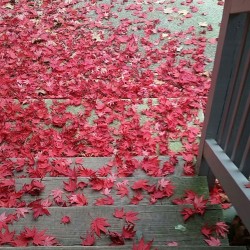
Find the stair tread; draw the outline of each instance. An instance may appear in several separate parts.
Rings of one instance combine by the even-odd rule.
[[[128,246],[89,246],[91,247],[85,246],[56,246],[48,247],[45,246],[41,247],[37,246],[35,247],[25,247],[26,250],[71,250],[69,249],[76,250],[91,250],[100,249],[98,250],[104,249],[111,250],[109,249],[122,250],[126,250],[131,249],[133,248],[128,248]],[[192,249],[199,250],[247,250],[247,246],[222,246],[218,247],[206,246],[192,246]],[[173,250],[173,247],[160,245],[153,245],[154,249],[161,250]],[[190,246],[177,246],[179,247],[174,247],[174,250],[190,250]],[[3,249],[8,250],[13,250],[13,247],[6,247]],[[22,250],[25,248],[15,247],[15,250]]]
[[[154,237],[154,244],[159,245],[165,245],[166,242],[171,241],[175,241],[179,243],[179,245],[197,246],[206,245],[200,231],[202,226],[206,224],[212,225],[223,218],[222,211],[216,206],[208,206],[205,215],[202,217],[197,215],[190,219],[188,223],[184,224],[183,219],[181,215],[182,207],[170,205],[162,206],[154,205],[156,206],[123,206],[125,212],[133,211],[134,212],[139,212],[137,216],[139,220],[135,222],[135,229],[139,235],[144,237],[145,241],[150,241]],[[35,221],[31,213],[27,214],[25,218],[21,218],[18,222],[13,222],[13,225],[9,225],[9,228],[12,232],[13,228],[18,233],[23,230],[24,227],[32,228],[34,226],[39,230],[43,230],[47,229],[46,233],[55,237],[62,245],[67,246],[80,245],[81,241],[80,237],[85,235],[90,228],[91,222],[98,217],[106,218],[111,227],[106,228],[110,231],[121,233],[123,227],[126,223],[124,219],[119,219],[114,217],[113,214],[116,208],[121,208],[116,206],[104,206],[100,207],[69,207],[60,208],[52,207],[48,208],[50,215],[48,216],[39,217]],[[101,235],[101,238],[97,238],[96,245],[109,245],[110,239]],[[69,216],[71,219],[71,223],[64,225],[60,224],[62,216]],[[6,212],[6,214],[15,213],[15,209],[7,209],[1,208],[0,213]],[[185,231],[176,230],[174,227],[178,225],[184,225]],[[226,245],[227,241],[223,238],[222,245]],[[131,245],[132,241],[127,240],[126,244]]]
[[[108,198],[100,191],[93,190],[90,186],[70,192],[67,192],[64,188],[64,182],[68,183],[70,179],[66,177],[45,177],[40,181],[44,184],[45,188],[38,196],[34,196],[27,193],[22,196],[21,200],[29,203],[33,201],[38,198],[41,199],[45,199],[49,198],[53,202],[53,206],[57,204],[53,201],[52,190],[59,190],[63,191],[62,197],[65,202],[70,206],[69,199],[70,196],[77,193],[84,194],[88,202],[88,205],[94,205],[97,200],[101,198]],[[150,193],[144,190],[134,190],[131,188],[136,181],[141,180],[146,180],[149,185],[157,185],[162,178],[158,177],[142,177],[139,176],[135,177],[117,178],[113,185],[110,189],[110,194],[107,196],[111,196],[114,202],[114,205],[126,205],[130,204],[131,200],[139,191],[143,197],[139,204],[150,204]],[[176,198],[180,198],[184,194],[186,190],[191,190],[201,196],[202,194],[206,198],[208,198],[208,190],[206,177],[197,176],[193,177],[178,177],[174,176],[164,178],[164,180],[168,180],[174,188],[173,191],[173,195],[169,195],[169,198],[166,197],[157,199],[156,204],[171,204],[171,201]],[[30,184],[34,180],[38,180],[40,179],[23,178],[15,179],[15,190],[20,191],[25,184]],[[117,183],[120,183],[124,181],[128,181],[128,185],[126,185],[128,191],[128,195],[123,197],[117,194]],[[90,178],[80,177],[82,178],[77,178],[77,183],[83,182],[87,184],[89,183]],[[105,180],[105,177],[99,179]]]
[[[81,165],[86,169],[90,169],[97,172],[101,168],[107,166],[111,166],[111,173],[118,173],[118,168],[123,166],[121,165],[126,165],[127,162],[121,163],[114,163],[115,157],[112,157],[50,157],[41,160],[40,165],[38,164],[39,158],[34,159],[30,163],[30,160],[26,158],[7,158],[0,163],[0,166],[5,165],[13,173],[8,176],[11,177],[26,177],[26,178],[30,177],[29,173],[27,172],[28,168],[41,166],[43,169],[43,165],[47,163],[51,166],[58,165],[58,166],[62,165],[64,171],[67,170],[78,169]],[[176,164],[171,164],[174,169],[174,173],[168,175],[181,176],[183,173],[183,169],[184,161],[182,157],[176,157]],[[171,161],[169,156],[157,155],[158,166],[162,169],[163,164]],[[142,156],[135,156],[130,159],[136,163],[134,164],[142,164],[144,157]],[[139,168],[134,171],[135,176],[147,176],[146,172]],[[50,176],[50,173],[46,171],[41,171],[46,173],[46,177]],[[148,158],[154,158],[153,156]]]

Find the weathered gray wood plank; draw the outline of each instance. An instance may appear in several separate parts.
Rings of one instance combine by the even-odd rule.
[[[113,161],[115,157],[49,157],[48,160],[49,164],[53,166],[53,161],[60,162],[58,163],[63,164],[66,169],[77,169],[80,165],[87,169],[92,169],[90,170],[98,171],[102,167],[109,165],[109,163]],[[28,159],[22,158],[10,158],[5,160],[5,161],[0,163],[0,168],[2,164],[13,165],[14,167],[12,171],[12,177],[29,177],[27,170],[30,166],[33,167],[33,165],[28,164]],[[183,158],[180,156],[176,158],[178,162],[174,168],[173,176],[182,176],[183,172],[183,166],[184,162]],[[164,163],[169,161],[169,156],[158,155],[157,158],[159,161],[159,166],[162,167]],[[20,171],[19,165],[14,163],[18,161],[25,162],[27,159],[27,163],[24,166],[22,171]],[[137,176],[148,176],[145,172],[139,169],[134,172]],[[136,156],[131,159],[134,159],[141,163],[144,157],[142,156]],[[111,170],[112,173],[117,173],[117,168],[116,163]],[[34,167],[39,166],[36,158],[34,161]],[[47,177],[51,176],[49,171],[46,175]],[[17,166],[18,171],[15,171]]]
[[[170,180],[174,187],[174,194],[169,198],[159,199],[156,204],[171,204],[172,199],[178,198],[182,196],[186,190],[192,190],[199,195],[204,195],[205,198],[208,198],[208,190],[206,177],[169,177],[164,180]],[[129,205],[131,198],[137,193],[130,188],[136,180],[142,179],[139,177],[129,177],[127,178],[118,178],[115,183],[110,193],[114,200],[114,205]],[[39,196],[33,196],[26,194],[21,198],[28,203],[33,201],[37,198],[45,199],[50,196],[52,201],[52,195],[51,197],[52,190],[59,189],[64,191],[63,198],[68,201],[67,195],[68,197],[70,193],[64,190],[64,182],[68,182],[70,178],[60,177],[46,177],[40,181],[45,185],[45,189],[41,192]],[[101,198],[107,197],[103,195],[98,191],[93,190],[91,187],[87,187],[82,190],[79,190],[72,193],[83,193],[86,197],[88,201],[88,205],[94,205],[96,199]],[[124,180],[128,180],[128,185],[129,195],[122,198],[117,193],[116,187],[116,183],[124,181]],[[21,190],[24,184],[30,184],[32,179],[26,178],[16,179],[16,191]],[[143,177],[143,179],[148,180],[149,185],[157,184],[161,178]],[[149,204],[150,195],[143,191],[142,193],[144,198],[139,204]],[[88,183],[90,178],[78,178],[76,182],[83,182]]]
[[[210,225],[215,224],[218,220],[222,220],[223,216],[221,210],[214,206],[208,207],[204,217],[196,216],[185,224],[181,215],[182,208],[181,206],[170,206],[124,206],[124,212],[132,211],[137,212],[139,220],[135,222],[135,228],[138,237],[143,236],[146,241],[154,239],[154,244],[159,245],[165,245],[166,242],[170,241],[174,241],[178,242],[180,246],[202,246],[206,245],[200,231],[202,226],[207,223]],[[89,230],[92,220],[99,217],[106,218],[111,227],[108,228],[109,231],[115,231],[120,233],[126,222],[122,219],[116,219],[113,215],[116,206],[104,206],[102,207],[82,207],[60,208],[49,208],[51,216],[44,216],[34,220],[31,214],[30,214],[9,226],[10,231],[11,230],[15,229],[16,233],[22,231],[24,227],[35,227],[39,230],[47,229],[47,234],[54,236],[62,245],[69,246],[80,245],[81,241],[80,237],[85,235],[87,230]],[[110,239],[104,235],[101,235],[101,238],[97,238],[96,245],[104,245],[108,246],[110,243]],[[60,224],[61,219],[65,214],[71,218],[71,223],[66,225]],[[1,208],[0,213],[6,212],[8,214],[15,211],[14,209],[7,209]],[[176,230],[174,227],[178,225],[184,225],[185,231]],[[128,241],[125,245],[131,245],[133,241]],[[226,245],[227,241],[222,239],[222,244]]]
[[[26,247],[25,250],[75,250],[102,250],[100,249],[107,250],[113,249],[118,250],[126,250],[131,249],[133,248],[128,248],[128,246],[89,246],[91,247],[83,246],[53,246],[51,247]],[[219,247],[197,246],[192,246],[192,249],[197,250],[247,250],[247,247],[243,246],[223,246]],[[154,249],[161,250],[173,250],[173,247],[164,246],[162,245],[157,245],[153,244]],[[174,250],[190,250],[190,246],[180,246],[178,247],[174,247]],[[5,247],[1,249],[9,250],[13,250],[13,247]],[[24,248],[16,247],[15,246],[14,250],[24,250]]]

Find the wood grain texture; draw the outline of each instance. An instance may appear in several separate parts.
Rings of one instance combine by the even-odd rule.
[[[83,246],[57,246],[53,247],[26,247],[25,250],[75,250],[108,250],[112,249],[117,250],[132,250],[132,245],[131,247],[127,246],[89,246],[91,247]],[[192,249],[197,250],[247,250],[247,247],[243,246],[224,246],[218,247],[198,246],[192,246]],[[160,250],[173,250],[173,247],[171,247],[160,245],[153,245],[155,249]],[[4,247],[5,250],[24,250],[24,248],[17,247],[13,249],[13,247]],[[190,247],[186,247],[185,246],[181,247],[174,247],[174,250],[190,250]]]
[[[205,198],[208,198],[208,189],[207,184],[206,177],[169,177],[164,179],[170,180],[174,187],[175,187],[173,196],[166,198],[158,200],[158,204],[171,204],[171,201],[176,198],[180,198],[184,194],[186,190],[191,190],[195,192],[199,195],[204,195]],[[30,202],[34,201],[37,198],[46,199],[52,194],[52,190],[59,189],[64,191],[63,197],[68,201],[67,197],[71,194],[63,189],[64,187],[64,182],[68,182],[70,178],[62,177],[46,177],[40,181],[45,185],[45,189],[41,193],[39,196],[32,196],[26,193],[22,198],[23,201]],[[140,179],[148,180],[149,185],[157,184],[161,178],[155,178],[147,176],[148,177],[142,176],[143,177],[137,176],[139,177],[117,178],[116,183],[124,181],[124,180],[128,180],[129,184],[128,187],[129,191],[129,195],[122,198],[117,194],[116,185],[115,183],[114,186],[111,190],[110,194],[114,200],[114,205],[128,205],[131,199],[136,192],[130,188],[133,184],[135,182]],[[83,193],[87,197],[89,205],[93,205],[96,199],[106,197],[99,192],[101,191],[94,191],[91,187],[87,187],[82,190],[78,190],[72,193]],[[28,178],[21,178],[16,180],[16,192],[22,189],[23,185],[30,184],[32,179]],[[143,190],[144,199],[139,204],[149,204],[149,200],[150,196]],[[83,182],[88,183],[90,178],[78,178],[76,182]]]
[[[137,212],[139,220],[135,222],[135,229],[137,232],[137,238],[141,239],[142,235],[146,241],[154,240],[154,244],[159,245],[165,245],[166,242],[173,241],[178,242],[180,246],[206,246],[200,231],[204,224],[214,225],[218,220],[222,220],[223,216],[221,210],[216,206],[212,206],[208,207],[204,217],[198,216],[191,218],[188,222],[184,224],[181,214],[182,208],[181,206],[156,206],[124,206],[124,212],[132,211]],[[86,231],[90,231],[90,226],[93,219],[100,217],[106,218],[108,223],[112,226],[107,229],[121,233],[122,229],[125,224],[125,220],[115,218],[113,215],[116,206],[104,206],[100,207],[82,207],[60,208],[51,207],[49,210],[51,215],[40,217],[35,221],[31,213],[22,218],[18,221],[13,223],[13,225],[9,225],[9,228],[12,232],[13,228],[18,234],[25,227],[35,227],[39,230],[43,230],[47,229],[46,233],[55,237],[61,245],[68,246],[80,245],[81,241],[80,237],[85,235]],[[96,245],[108,246],[111,242],[107,235],[101,234],[101,238],[96,239]],[[60,224],[61,219],[65,214],[71,218],[71,223],[66,225]],[[15,213],[15,209],[7,209],[1,208],[0,213],[6,212],[6,214]],[[184,225],[186,229],[185,231],[176,230],[174,227],[178,225]],[[132,245],[132,240],[126,241],[126,245]],[[222,245],[227,245],[227,240],[222,240]]]
[[[49,165],[53,166],[53,162],[56,161],[62,163],[65,167],[65,169],[72,169],[76,168],[77,169],[80,165],[87,169],[91,169],[92,170],[97,171],[101,168],[108,165],[114,160],[114,157],[49,157],[48,159]],[[15,171],[15,168],[19,166],[14,162],[21,161],[25,162],[25,158],[8,158],[0,163],[0,167],[5,164],[10,164],[14,166],[13,173],[13,177],[21,178],[24,177],[30,177],[26,170],[30,167],[36,167],[39,165],[36,158],[33,165],[29,163],[27,159],[27,161],[22,171]],[[183,169],[184,161],[182,157],[178,156],[177,159],[178,162],[174,168],[174,173],[170,175],[177,176],[183,176]],[[159,166],[162,167],[164,163],[169,161],[169,156],[161,155],[157,157],[159,161]],[[134,175],[139,176],[146,176],[146,173],[142,170],[139,169],[134,172]],[[141,163],[144,157],[142,156],[136,156],[131,159],[134,159]],[[117,167],[118,166],[114,165],[111,170],[112,173],[117,173]],[[50,173],[46,176],[49,177]],[[81,164],[75,162],[81,162]]]

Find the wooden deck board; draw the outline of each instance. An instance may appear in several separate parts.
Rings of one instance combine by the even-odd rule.
[[[75,250],[102,250],[100,249],[107,250],[113,249],[116,250],[128,250],[133,248],[127,248],[129,247],[125,245],[123,246],[88,246],[59,246],[45,247],[47,246],[41,247],[26,247],[25,250]],[[203,246],[192,246],[192,249],[197,250],[243,250],[247,250],[247,247],[243,246],[222,246],[218,248],[219,247]],[[160,250],[173,250],[173,247],[167,246],[165,246],[153,245],[155,249]],[[174,247],[174,250],[190,250],[190,247],[180,246],[182,247]],[[13,247],[6,247],[3,249],[8,250],[13,250],[13,249]],[[16,247],[14,250],[24,250],[24,248]]]
[[[207,223],[213,224],[222,219],[223,216],[221,210],[214,206],[208,207],[204,217],[198,216],[191,218],[189,222],[184,224],[183,219],[180,213],[183,208],[179,206],[164,206],[124,206],[124,212],[132,211],[137,212],[139,220],[135,222],[137,234],[144,237],[147,242],[154,238],[154,244],[159,245],[165,245],[166,242],[170,241],[174,241],[178,242],[180,246],[199,246],[206,245],[200,231],[202,226]],[[40,217],[36,220],[34,220],[32,215],[30,214],[9,226],[10,230],[14,229],[17,233],[23,230],[24,227],[35,227],[39,230],[43,230],[47,229],[46,233],[55,237],[63,246],[69,246],[80,245],[81,241],[80,237],[85,235],[87,230],[89,230],[92,220],[98,217],[106,218],[108,223],[113,226],[106,228],[111,231],[115,231],[121,233],[122,229],[125,224],[125,220],[115,218],[113,215],[116,206],[105,206],[101,207],[82,207],[60,208],[51,207],[49,210],[51,215]],[[104,235],[101,235],[101,238],[97,238],[96,245],[104,245],[108,246],[110,243],[110,239]],[[66,225],[60,224],[61,219],[65,214],[71,218],[71,223]],[[186,231],[175,230],[176,225],[183,225],[186,227]],[[14,213],[15,209],[7,209],[1,208],[0,213],[6,212],[8,215],[12,210]],[[133,241],[126,241],[126,245],[131,245]],[[222,244],[226,245],[227,241],[222,239]]]
[[[101,168],[108,165],[114,160],[114,157],[49,157],[48,159],[49,165],[53,165],[53,161],[57,161],[61,164],[63,164],[66,169],[76,169],[82,166],[87,169],[91,169],[92,170],[97,171]],[[6,164],[15,166],[12,172],[12,177],[30,177],[27,169],[31,166],[26,163],[24,166],[22,171],[16,171],[15,168],[19,166],[14,162],[29,160],[24,158],[8,158],[1,162],[0,166]],[[183,172],[183,168],[184,162],[183,158],[180,155],[177,159],[177,163],[174,167],[174,173],[170,176],[182,176]],[[168,162],[170,158],[167,156],[160,155],[156,157],[159,161],[160,169],[164,163]],[[142,177],[146,177],[147,175],[143,170],[139,169],[132,174]],[[136,156],[131,159],[136,159],[140,165],[144,157],[142,156]],[[110,171],[113,173],[117,173],[117,164],[115,164]],[[38,166],[36,158],[35,160],[34,167]],[[50,173],[48,172],[46,176],[49,177]]]
[[[173,196],[169,198],[159,199],[157,204],[171,204],[171,202],[174,198],[178,198],[182,196],[186,190],[192,190],[199,195],[204,195],[205,198],[208,198],[208,190],[206,177],[199,177],[169,177],[164,179],[170,180],[174,187],[175,187]],[[38,197],[25,194],[22,198],[23,201],[29,202],[33,201],[37,198],[45,199],[49,197],[54,189],[59,189],[65,192],[63,196],[65,200],[69,200],[66,198],[71,194],[63,189],[64,185],[64,182],[68,182],[70,178],[62,177],[47,177],[41,180],[45,187],[45,188]],[[161,178],[144,177],[136,176],[138,177],[118,178],[115,183],[121,182],[125,180],[129,181],[128,189],[129,191],[129,195],[127,198],[126,196],[122,198],[116,194],[116,183],[110,193],[114,200],[114,205],[122,205],[129,204],[131,199],[135,193],[130,187],[134,184],[133,183],[139,179],[143,179],[148,180],[149,185],[156,184]],[[107,197],[103,195],[98,191],[91,189],[91,187],[87,187],[82,190],[79,190],[72,193],[82,193],[86,196],[89,205],[93,205],[97,198],[102,198]],[[27,178],[16,179],[16,190],[18,191],[22,189],[23,185],[31,183],[31,179]],[[150,196],[145,191],[141,193],[144,195],[144,199],[139,204],[149,204],[149,200]],[[82,182],[88,183],[90,178],[78,178],[77,181],[79,182],[84,181]]]

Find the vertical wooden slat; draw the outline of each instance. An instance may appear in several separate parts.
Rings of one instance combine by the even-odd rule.
[[[221,117],[221,121],[219,125],[219,129],[217,137],[218,142],[221,147],[226,150],[228,143],[231,138],[231,134],[233,126],[239,122],[235,118],[238,111],[238,108],[242,91],[244,87],[247,70],[248,63],[249,59],[249,47],[250,41],[247,40],[250,38],[249,27],[249,15],[245,14],[240,14],[241,16],[239,20],[239,26],[237,27],[238,31],[238,37],[236,38],[237,42],[233,45],[239,47],[235,51],[236,55],[235,56],[236,62],[233,69],[231,79],[228,83],[228,87],[229,86],[224,108]],[[227,46],[227,44],[224,45]]]
[[[245,111],[244,109],[243,114],[241,117],[239,129],[232,134],[233,139],[232,139],[234,143],[229,146],[231,147],[227,150],[230,150],[231,158],[237,166],[239,166],[243,156],[244,151],[246,147],[249,136],[250,126],[250,91],[248,91],[248,97],[245,106]],[[250,90],[250,84],[246,84],[248,85],[248,89]],[[250,71],[249,73],[249,81],[250,79]],[[233,138],[237,137],[236,138],[236,139]],[[232,150],[232,155],[231,153]]]
[[[250,163],[249,165],[250,161],[250,137],[248,137],[248,141],[242,157],[239,169],[246,178],[249,179],[250,175]]]

